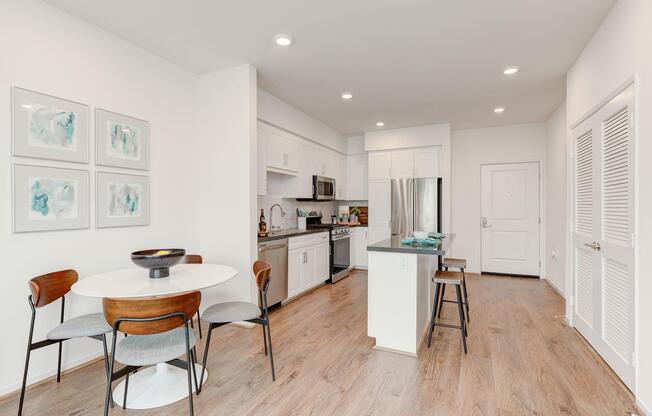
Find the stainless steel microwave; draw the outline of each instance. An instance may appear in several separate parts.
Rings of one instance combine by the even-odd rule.
[[[335,179],[316,175],[313,175],[313,200],[334,200],[336,195],[335,194],[336,190]]]

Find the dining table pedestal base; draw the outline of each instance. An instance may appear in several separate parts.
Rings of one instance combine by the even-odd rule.
[[[188,384],[187,371],[165,363],[155,365],[131,374],[129,378],[127,401],[126,405],[127,409],[150,409],[173,403],[188,397]],[[122,406],[125,386],[125,379],[113,390],[113,399],[117,406]],[[195,364],[198,381],[202,371],[202,365]],[[208,379],[208,371],[205,369],[202,385]],[[191,390],[195,392],[194,377]]]

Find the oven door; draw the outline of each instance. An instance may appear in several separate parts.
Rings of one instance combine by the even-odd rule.
[[[335,180],[331,178],[323,177],[314,175],[313,178],[313,199],[318,200],[333,200],[335,197]]]
[[[350,255],[350,239],[348,234],[343,236],[333,236],[332,241],[331,268],[331,276],[332,284],[347,276],[351,272]]]

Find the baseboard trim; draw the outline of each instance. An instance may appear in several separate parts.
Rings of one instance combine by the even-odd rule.
[[[417,357],[417,354],[415,354],[390,348],[384,347],[374,346],[373,348],[380,351],[388,352],[412,357]]]
[[[636,399],[636,404],[640,413],[642,413],[642,415],[640,416],[652,416],[652,411],[646,406],[637,398]]]
[[[103,353],[100,349],[100,351],[86,355],[82,357],[67,363],[62,363],[62,375],[82,368],[92,364],[99,360],[103,360]],[[49,382],[56,379],[56,367],[33,376],[28,375],[27,384],[27,389],[42,384]],[[22,381],[0,389],[0,400],[3,400],[9,396],[20,392],[22,382]]]
[[[566,299],[565,296],[561,290],[561,289],[556,286],[549,278],[545,277],[542,279],[547,282],[550,287],[563,299]]]

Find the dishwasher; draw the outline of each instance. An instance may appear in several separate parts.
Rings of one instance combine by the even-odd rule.
[[[267,295],[268,306],[272,306],[280,303],[287,299],[288,289],[288,239],[281,239],[270,241],[258,243],[258,260],[262,260],[270,263],[272,267]]]

